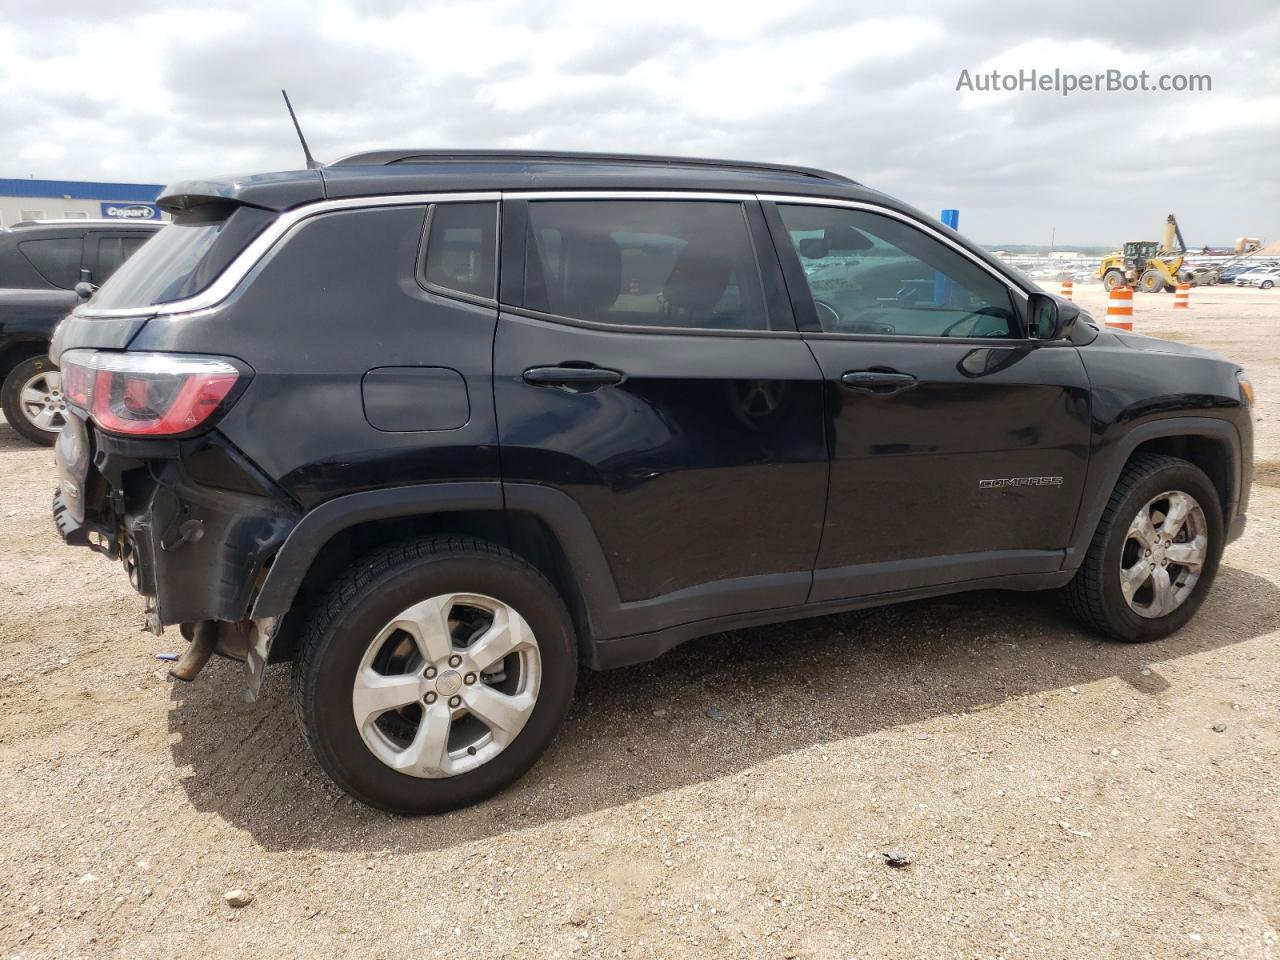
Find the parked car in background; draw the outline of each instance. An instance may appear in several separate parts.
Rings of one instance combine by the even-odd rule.
[[[66,410],[59,372],[46,356],[56,323],[78,303],[77,283],[100,285],[164,224],[88,219],[21,221],[0,232],[0,405],[9,424],[21,435],[36,443],[51,445],[65,421]]]
[[[382,150],[306,171],[174,184],[158,200],[176,221],[60,325],[50,354],[64,366],[70,417],[57,443],[53,515],[63,539],[122,561],[155,632],[177,625],[191,641],[173,675],[190,681],[215,651],[244,662],[248,696],[256,697],[267,663],[294,659],[297,717],[322,767],[349,794],[389,811],[436,812],[481,800],[521,776],[549,745],[568,710],[579,669],[635,665],[703,634],[970,589],[1060,590],[1087,630],[1123,641],[1157,640],[1185,626],[1209,592],[1224,546],[1243,531],[1252,475],[1252,389],[1237,363],[1193,346],[1105,330],[932,217],[837,174],[802,168],[675,158]]]
[[[1228,267],[1220,273],[1219,282],[1228,284],[1235,283],[1240,276],[1256,270],[1280,267],[1280,262],[1271,260],[1261,261],[1251,259]]]
[[[1236,279],[1236,285],[1244,287],[1254,286],[1264,289],[1273,288],[1280,280],[1280,266],[1267,268],[1255,269],[1240,275]]]

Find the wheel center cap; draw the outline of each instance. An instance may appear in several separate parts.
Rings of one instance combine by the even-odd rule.
[[[436,688],[439,693],[445,696],[451,696],[457,693],[460,689],[463,683],[463,677],[456,671],[452,670],[448,670],[441,673],[436,682]]]

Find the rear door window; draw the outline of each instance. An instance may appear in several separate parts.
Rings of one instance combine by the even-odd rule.
[[[83,240],[79,237],[66,237],[23,241],[18,244],[19,250],[44,279],[55,286],[67,289],[73,288],[78,281],[82,258]]]
[[[526,243],[524,305],[529,309],[591,323],[714,330],[765,330],[770,325],[743,204],[726,201],[640,200],[603,200],[533,201],[529,203],[529,233]]]
[[[496,260],[497,204],[493,202],[461,202],[435,204],[428,214],[427,235],[420,276],[427,286],[490,300],[496,299]]]
[[[146,242],[150,233],[138,235],[99,236],[97,243],[97,263],[93,273],[93,282],[100,285],[116,272],[116,270]]]

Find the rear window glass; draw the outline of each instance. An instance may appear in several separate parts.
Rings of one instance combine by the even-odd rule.
[[[51,284],[66,289],[71,289],[78,282],[81,265],[83,241],[78,237],[24,241],[18,244],[18,249],[37,271]]]
[[[272,212],[255,208],[211,204],[182,214],[159,231],[121,265],[93,297],[93,308],[112,309],[155,305],[191,297],[206,288],[231,261],[275,216]]]

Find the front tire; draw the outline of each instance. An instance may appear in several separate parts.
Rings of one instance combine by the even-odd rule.
[[[1150,293],[1161,292],[1166,284],[1163,277],[1157,270],[1150,269],[1141,274],[1138,283],[1139,289],[1143,292]]]
[[[1127,463],[1106,507],[1083,564],[1063,592],[1068,607],[1090,629],[1121,641],[1144,642],[1165,637],[1182,628],[1199,609],[1216,575],[1225,542],[1222,513],[1216,489],[1199,468],[1184,460],[1165,455],[1141,454]]]
[[[23,360],[13,367],[0,386],[0,405],[10,426],[27,440],[45,446],[52,446],[66,421],[66,400],[62,392],[59,370],[46,355],[37,355]]]
[[[576,682],[577,650],[572,623],[560,595],[536,569],[500,547],[475,539],[437,537],[394,545],[356,562],[319,603],[307,628],[294,673],[295,703],[300,724],[321,766],[339,787],[360,801],[396,814],[438,813],[475,803],[500,791],[524,774],[548,748],[567,714]]]

